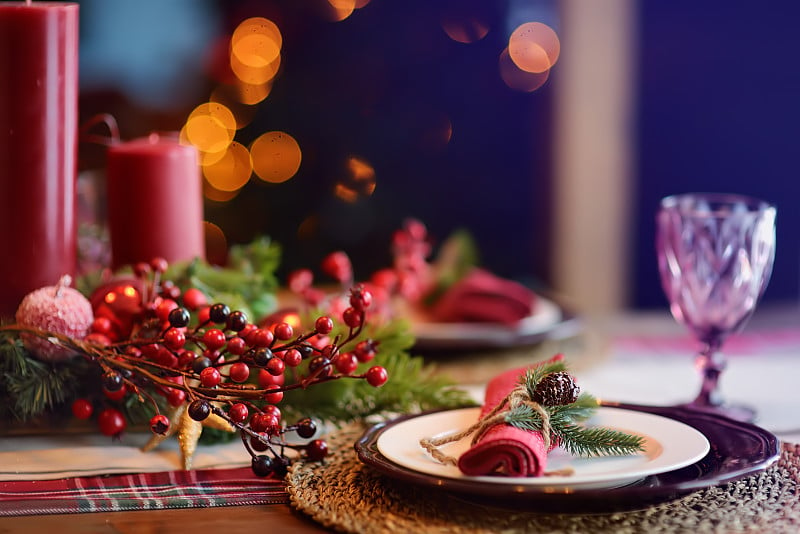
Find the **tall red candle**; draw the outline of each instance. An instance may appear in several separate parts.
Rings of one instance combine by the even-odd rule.
[[[108,149],[107,182],[109,225],[112,254],[112,267],[116,268],[141,262],[148,262],[158,256],[171,262],[205,258],[203,226],[202,184],[197,151],[194,147],[180,144],[178,138],[153,134],[151,136],[113,145]]]
[[[29,292],[42,286],[55,284],[62,275],[74,273],[76,266],[76,184],[79,11],[78,4],[47,2],[0,2],[0,229],[3,254],[0,263],[0,317],[11,317],[24,296]]]

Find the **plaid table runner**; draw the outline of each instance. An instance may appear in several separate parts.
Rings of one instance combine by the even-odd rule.
[[[85,477],[37,481],[16,481],[0,482],[0,517],[7,516],[163,509],[288,503],[284,480],[255,477],[249,467],[230,469],[216,469]]]

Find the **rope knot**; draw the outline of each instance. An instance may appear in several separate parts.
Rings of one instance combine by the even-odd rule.
[[[541,434],[544,442],[545,450],[549,450],[551,445],[551,429],[549,413],[543,406],[532,400],[525,384],[519,384],[491,410],[465,430],[437,438],[422,438],[419,443],[433,458],[445,465],[457,465],[458,459],[441,452],[440,447],[449,443],[455,442],[472,435],[471,446],[479,442],[490,429],[498,425],[506,424],[505,418],[509,412],[523,405],[529,407],[540,415],[542,422]]]

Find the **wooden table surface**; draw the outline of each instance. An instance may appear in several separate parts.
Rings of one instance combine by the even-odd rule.
[[[273,534],[288,532],[299,534],[327,532],[324,528],[310,519],[294,511],[288,505],[274,504],[268,505],[204,508],[197,508],[177,510],[153,510],[129,512],[111,512],[61,515],[48,515],[0,518],[0,534],[13,533],[87,534],[124,533],[136,534],[149,533],[179,534],[189,532],[208,534],[229,534],[245,532],[256,534],[262,532]]]

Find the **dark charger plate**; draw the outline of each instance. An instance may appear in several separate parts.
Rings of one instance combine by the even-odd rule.
[[[774,435],[758,426],[733,420],[716,414],[688,409],[684,407],[659,407],[603,402],[607,406],[649,413],[673,419],[694,427],[706,436],[710,444],[710,452],[699,462],[681,469],[648,476],[630,485],[607,489],[583,489],[577,488],[553,492],[536,486],[489,484],[463,479],[446,478],[417,472],[389,461],[377,449],[377,440],[386,429],[416,416],[406,416],[370,427],[355,445],[355,450],[363,463],[394,479],[449,492],[459,497],[486,505],[546,512],[596,513],[638,509],[653,504],[668,501],[701,489],[733,481],[761,472],[775,463],[780,455],[780,442]]]

